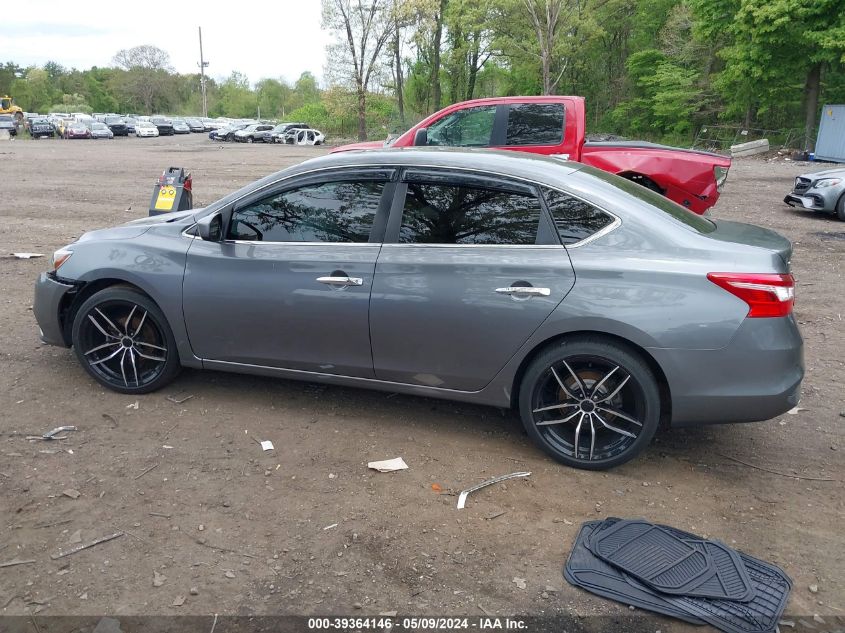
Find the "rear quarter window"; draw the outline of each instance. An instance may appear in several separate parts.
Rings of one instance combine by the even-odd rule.
[[[566,193],[546,187],[541,187],[543,196],[552,215],[557,230],[561,240],[566,245],[576,243],[588,238],[614,223],[614,217],[589,203]]]

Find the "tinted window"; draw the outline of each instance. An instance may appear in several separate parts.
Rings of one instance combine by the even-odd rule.
[[[584,166],[580,170],[607,182],[639,199],[675,219],[695,231],[701,233],[709,233],[715,230],[715,224],[709,220],[691,211],[658,193],[627,179],[590,167]]]
[[[584,239],[613,223],[613,217],[590,204],[560,191],[543,187],[542,191],[553,217],[559,235],[564,244],[571,244]]]
[[[405,201],[399,241],[403,243],[454,244],[535,244],[540,214],[540,203],[534,196],[473,187],[440,185],[420,183],[409,183]]]
[[[367,242],[380,201],[384,182],[366,181],[362,182],[331,182],[305,186],[266,198],[234,212],[228,232],[228,239],[279,242]]]
[[[563,138],[564,110],[563,104],[521,104],[510,106],[508,113],[507,136],[506,145],[552,145],[559,144]]]
[[[428,145],[459,146],[489,146],[493,129],[496,110],[496,106],[482,106],[460,110],[444,117],[429,126],[427,131]]]

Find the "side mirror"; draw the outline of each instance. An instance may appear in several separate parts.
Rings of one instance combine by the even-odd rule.
[[[214,213],[199,220],[197,224],[198,228],[198,233],[201,239],[207,241],[217,242],[221,241],[222,235],[222,216],[218,213]]]
[[[428,146],[427,128],[421,128],[415,131],[413,146]]]

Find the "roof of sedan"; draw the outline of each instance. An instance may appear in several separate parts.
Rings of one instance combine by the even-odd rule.
[[[391,165],[405,167],[450,167],[499,172],[518,177],[533,178],[544,175],[559,177],[563,174],[568,174],[583,168],[581,164],[558,158],[528,153],[502,150],[435,147],[402,148],[341,152],[308,160],[291,169],[290,173],[330,167]]]

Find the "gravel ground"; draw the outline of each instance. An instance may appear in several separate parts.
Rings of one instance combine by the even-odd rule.
[[[560,572],[580,522],[609,516],[644,517],[717,539],[783,567],[795,581],[787,612],[812,623],[813,614],[845,623],[845,537],[842,530],[845,434],[845,222],[785,207],[781,200],[796,175],[825,165],[747,159],[736,161],[713,217],[751,222],[778,230],[795,242],[796,312],[805,338],[807,372],[800,412],[763,423],[664,432],[639,459],[608,473],[579,472],[555,464],[530,445],[515,413],[419,398],[212,372],[184,371],[170,389],[135,399],[102,390],[84,373],[69,350],[41,345],[31,310],[32,283],[48,261],[0,258],[0,363],[0,564],[17,558],[36,562],[0,569],[0,615],[159,614],[375,614],[392,611],[416,614],[550,614],[626,616],[628,609],[568,586]],[[162,169],[175,164],[191,169],[197,207],[271,172],[327,151],[320,148],[217,144],[197,135],[156,139],[123,138],[112,141],[8,141],[0,144],[3,167],[0,255],[24,250],[48,254],[86,232],[146,215],[153,182]],[[462,512],[455,509],[456,492],[491,476],[526,469],[533,475],[476,493]],[[366,470],[366,462],[402,455],[411,469],[390,475]],[[29,442],[24,437],[62,424],[78,425],[79,430],[56,442]],[[50,554],[120,531],[125,535],[56,561]],[[693,630],[660,618],[643,630]],[[255,439],[272,439],[276,451],[262,452]]]

